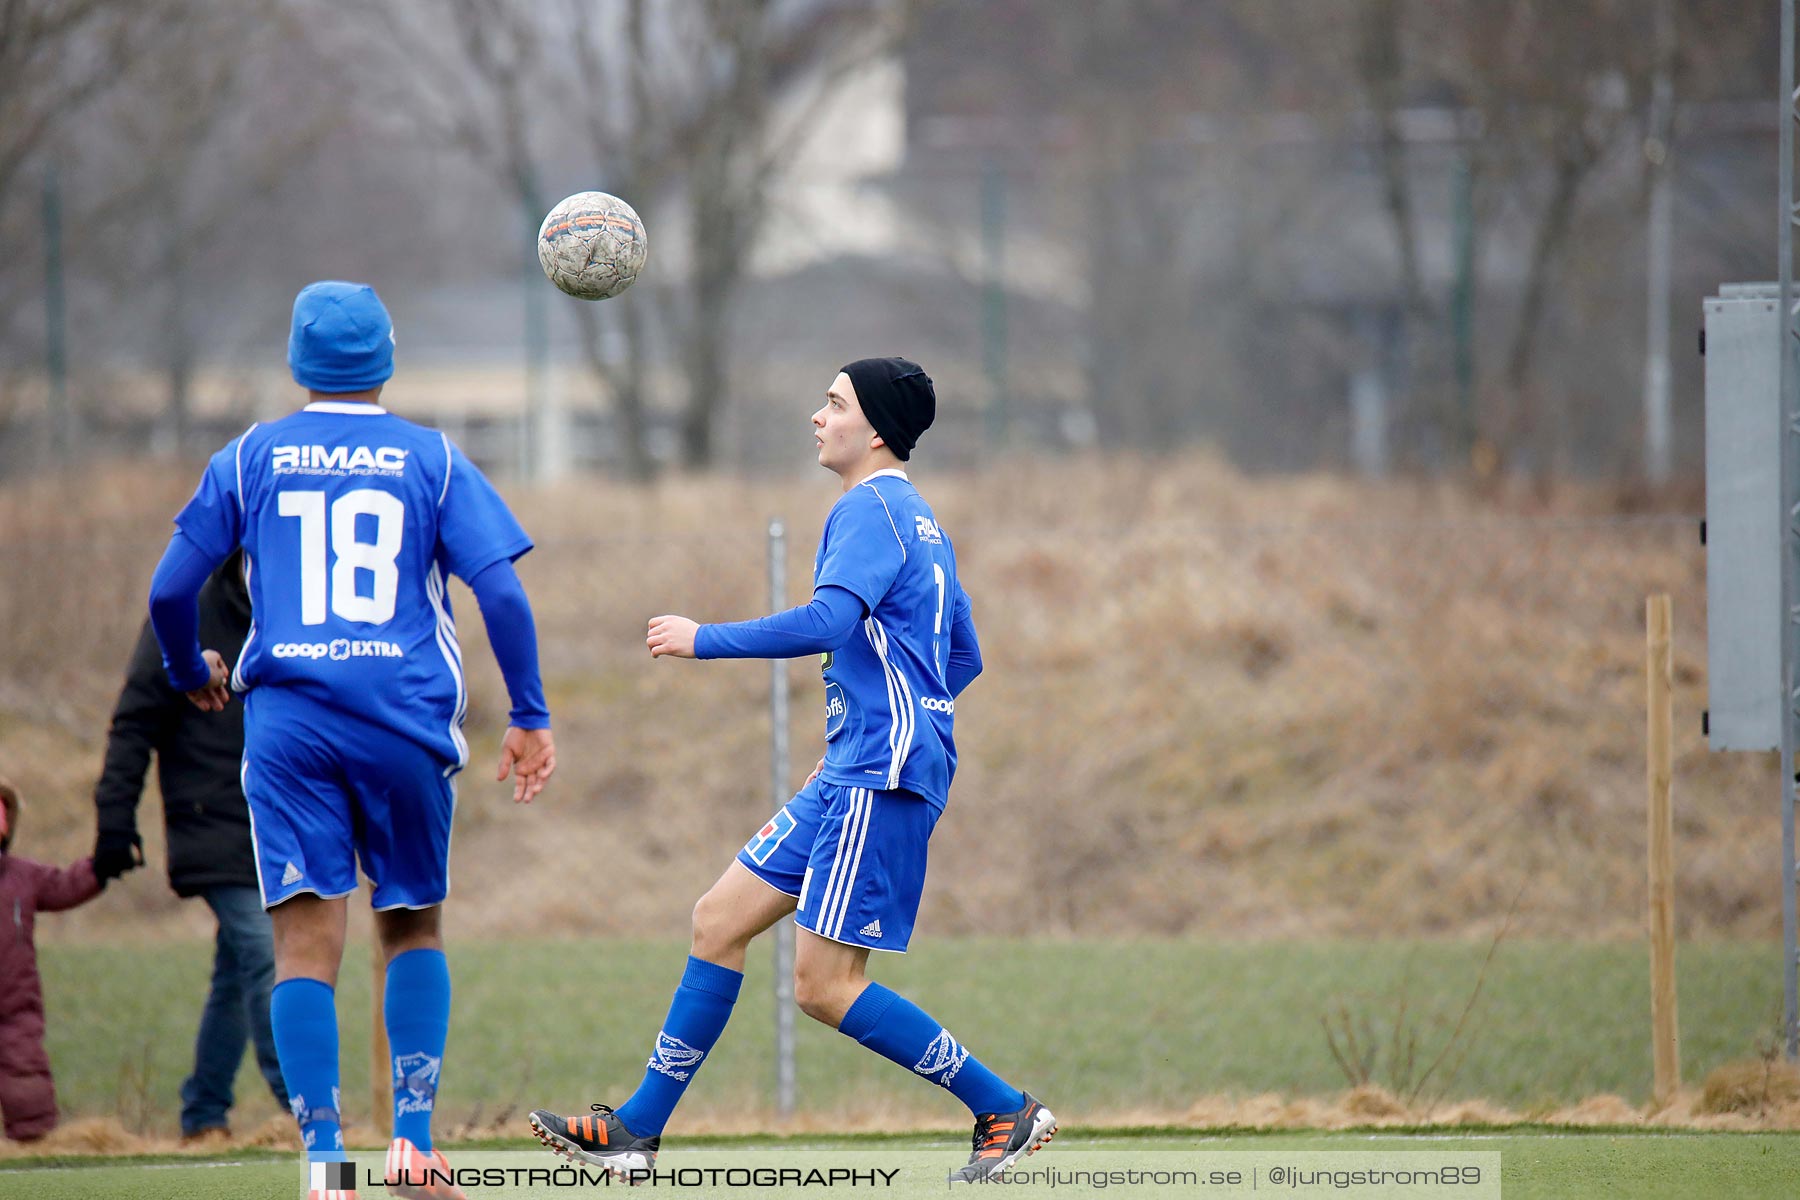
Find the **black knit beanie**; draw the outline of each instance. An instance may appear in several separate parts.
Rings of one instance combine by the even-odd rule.
[[[918,364],[900,357],[860,359],[843,367],[841,371],[849,377],[864,415],[877,433],[899,459],[907,460],[920,435],[931,425],[935,416],[936,399],[932,380]]]

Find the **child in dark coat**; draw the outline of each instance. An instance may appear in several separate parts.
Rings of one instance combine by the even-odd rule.
[[[0,779],[0,1112],[6,1137],[23,1142],[43,1136],[55,1126],[58,1116],[49,1060],[44,1047],[45,1023],[41,982],[37,967],[34,934],[36,914],[70,909],[94,897],[101,889],[89,858],[62,869],[10,854],[22,804],[14,787]]]

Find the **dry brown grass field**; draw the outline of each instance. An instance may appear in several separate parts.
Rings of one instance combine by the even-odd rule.
[[[1527,936],[1634,937],[1643,927],[1643,599],[1670,591],[1676,610],[1677,827],[1681,934],[1763,938],[1778,933],[1778,793],[1769,756],[1708,754],[1698,726],[1705,702],[1704,557],[1691,520],[1647,514],[1634,498],[1573,484],[1524,492],[1405,482],[1375,485],[1333,476],[1247,477],[1211,458],[1007,460],[979,474],[934,476],[925,454],[915,475],[954,539],[988,666],[958,708],[961,770],[936,839],[923,923],[937,933],[1191,934],[1222,937],[1490,936],[1512,910],[1514,932]],[[679,934],[695,897],[770,811],[766,664],[651,661],[641,646],[645,619],[662,611],[729,620],[766,612],[765,522],[782,514],[791,529],[788,603],[804,599],[815,539],[836,490],[824,473],[774,484],[678,476],[644,488],[594,481],[506,493],[539,546],[520,566],[534,604],[561,759],[557,780],[536,805],[517,810],[490,776],[506,705],[470,595],[456,592],[471,683],[471,768],[461,777],[451,925],[474,932]],[[0,769],[20,784],[30,805],[18,850],[51,860],[85,853],[109,706],[141,620],[149,574],[197,468],[112,464],[74,479],[43,479],[0,489],[8,584],[0,593]],[[60,926],[67,937],[190,936],[206,928],[198,906],[179,906],[154,872],[141,872]],[[791,781],[797,785],[820,751],[818,671],[795,661]],[[153,864],[162,862],[153,796],[143,819]],[[605,908],[570,901],[598,890]]]

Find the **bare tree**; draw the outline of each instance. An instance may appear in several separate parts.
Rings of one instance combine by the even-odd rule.
[[[0,206],[29,158],[51,141],[56,130],[129,76],[134,66],[159,53],[169,42],[172,26],[179,25],[184,5],[175,0],[132,3],[127,0],[7,0],[0,4]]]
[[[12,244],[33,244],[40,239],[23,234],[37,219],[36,206],[23,203],[28,166],[53,153],[59,135],[101,98],[131,79],[140,66],[166,50],[188,7],[189,0],[0,0],[0,230]],[[24,266],[15,255],[0,261],[0,280]],[[0,306],[0,336],[8,328],[14,306]]]
[[[344,5],[343,14],[368,32],[369,85],[384,106],[404,114],[411,128],[429,143],[454,150],[492,181],[516,208],[521,245],[551,201],[545,175],[566,171],[572,162],[603,164],[602,186],[634,200],[640,209],[649,186],[650,152],[658,115],[639,95],[647,37],[644,0],[603,7],[574,0],[554,9],[506,0],[452,0],[445,4]],[[627,473],[645,479],[654,472],[645,399],[646,334],[637,293],[610,304],[606,311],[624,335],[622,360],[610,357],[599,311],[588,305],[576,307],[584,360],[618,422]]]
[[[94,107],[95,154],[113,164],[113,187],[84,218],[88,257],[103,257],[112,272],[128,264],[136,278],[161,292],[154,340],[166,380],[165,428],[177,449],[188,441],[193,386],[205,316],[196,308],[207,288],[206,271],[227,261],[262,234],[267,207],[283,180],[302,168],[342,112],[319,90],[283,89],[279,105],[270,104],[259,86],[275,54],[290,62],[309,53],[305,42],[292,37],[280,0],[244,0],[231,4],[198,5],[189,11],[160,54],[142,63],[133,77]]]
[[[713,461],[715,418],[729,391],[725,364],[735,301],[767,217],[772,182],[846,79],[892,45],[905,14],[900,5],[883,12],[864,5],[823,5],[784,19],[773,0],[707,0],[698,9],[704,28],[694,31],[695,48],[715,47],[711,56],[719,65],[707,117],[689,124],[689,146],[677,150],[686,161],[692,271],[679,324],[688,395],[681,425],[684,459],[693,466]],[[783,112],[779,103],[784,96],[796,98]]]
[[[1133,0],[1128,5],[1055,7],[1051,44],[1068,57],[1055,71],[1083,82],[1064,101],[1080,133],[1071,157],[1087,204],[1076,219],[1087,293],[1089,404],[1099,421],[1104,443],[1165,448],[1193,434],[1203,413],[1230,423],[1243,399],[1232,369],[1223,365],[1238,331],[1231,316],[1214,316],[1225,273],[1250,266],[1241,260],[1220,265],[1207,260],[1218,252],[1195,214],[1211,212],[1245,177],[1230,167],[1238,154],[1248,89],[1267,62],[1268,42],[1232,5],[1195,6],[1166,0]],[[1192,118],[1205,113],[1214,132],[1196,129]]]
[[[883,45],[890,23],[872,20],[869,0],[825,0],[797,6],[765,0],[700,0],[679,6],[627,0],[604,4],[575,0],[553,9],[505,0],[454,0],[426,11],[385,5],[373,11],[402,87],[396,92],[428,135],[467,154],[528,212],[542,213],[549,201],[543,180],[591,163],[598,183],[647,213],[660,241],[675,233],[655,215],[679,201],[686,206],[684,253],[658,252],[662,263],[684,263],[686,270],[609,304],[577,308],[586,360],[618,417],[628,473],[643,479],[654,472],[646,382],[654,315],[673,337],[686,378],[679,449],[684,462],[704,466],[713,456],[712,427],[728,393],[725,365],[732,307],[765,223],[770,182],[847,72]],[[615,322],[624,347],[620,360],[609,357],[602,326]],[[663,299],[660,314],[646,311],[652,296]]]
[[[1477,213],[1494,214],[1499,190],[1527,216],[1523,273],[1500,373],[1482,391],[1486,401],[1479,419],[1482,436],[1503,465],[1530,447],[1539,474],[1551,470],[1567,415],[1562,396],[1536,378],[1534,370],[1553,288],[1574,234],[1584,193],[1609,157],[1625,145],[1653,66],[1646,10],[1625,0],[1528,0],[1501,6],[1466,0],[1448,13],[1413,3],[1403,17],[1418,33],[1418,60],[1401,66],[1402,75],[1447,89],[1473,112],[1481,133],[1469,148],[1478,191]],[[1370,0],[1378,9],[1390,0]]]
[[[1404,0],[1364,0],[1355,68],[1374,126],[1374,155],[1380,179],[1382,202],[1394,239],[1399,275],[1396,339],[1403,366],[1387,383],[1400,393],[1395,397],[1400,412],[1437,424],[1442,439],[1460,456],[1467,454],[1471,437],[1444,368],[1448,339],[1444,310],[1428,295],[1421,265],[1419,218],[1412,194],[1412,167],[1403,125],[1416,76],[1408,71],[1403,36]],[[1420,393],[1436,393],[1436,402],[1420,401]]]

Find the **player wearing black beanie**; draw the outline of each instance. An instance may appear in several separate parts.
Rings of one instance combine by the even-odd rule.
[[[842,367],[842,373],[848,376],[866,418],[897,458],[906,462],[919,437],[935,419],[936,398],[932,380],[918,364],[901,357],[859,359]]]
[[[837,476],[843,490],[824,520],[809,603],[752,620],[703,625],[675,613],[650,619],[645,644],[653,658],[700,659],[821,657],[825,751],[806,784],[755,833],[694,908],[692,950],[635,1092],[621,1105],[568,1116],[540,1108],[527,1118],[536,1137],[553,1151],[633,1183],[652,1174],[663,1130],[733,1015],[751,941],[791,913],[797,928],[792,997],[804,1013],[911,1074],[943,1087],[969,1108],[974,1120],[970,1159],[948,1175],[950,1183],[998,1182],[1013,1165],[1050,1142],[1058,1126],[1052,1110],[978,1059],[933,1015],[865,974],[871,951],[906,951],[912,937],[926,872],[928,841],[948,798],[956,764],[955,713],[966,689],[983,669],[971,602],[959,579],[953,541],[901,466],[935,415],[934,385],[918,363],[890,357],[854,360],[833,378],[811,422],[819,463]]]

